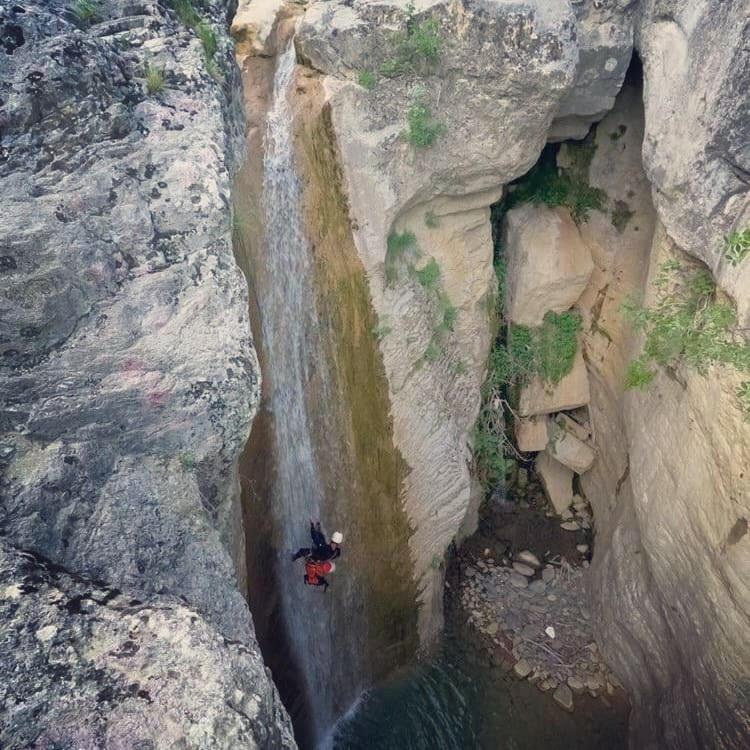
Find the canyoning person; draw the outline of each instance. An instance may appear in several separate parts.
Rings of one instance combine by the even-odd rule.
[[[321,530],[320,526],[320,522],[314,522],[311,518],[310,523],[310,533],[312,541],[312,547],[306,548],[300,548],[292,557],[293,562],[302,557],[309,557],[316,561],[331,561],[339,557],[342,551],[340,546],[343,541],[343,534],[339,531],[334,532],[331,538],[330,542],[326,542],[325,536]]]
[[[335,571],[335,563],[328,561],[316,561],[308,557],[305,562],[305,567],[304,584],[312,586],[324,586],[324,594],[329,586],[329,584],[324,576]]]

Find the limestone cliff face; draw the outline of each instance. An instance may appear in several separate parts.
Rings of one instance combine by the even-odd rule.
[[[458,530],[472,496],[467,446],[491,334],[482,304],[492,286],[487,208],[508,182],[527,171],[545,142],[580,136],[614,104],[634,44],[644,63],[644,91],[625,89],[611,115],[600,124],[588,179],[610,195],[609,211],[595,212],[579,232],[595,266],[577,306],[584,315],[583,356],[575,377],[583,378],[596,459],[581,475],[581,485],[594,508],[597,542],[591,581],[601,646],[633,697],[632,747],[742,747],[748,737],[748,587],[748,426],[734,396],[736,374],[718,368],[706,378],[686,372],[660,373],[648,393],[635,395],[624,391],[624,370],[639,345],[619,309],[628,294],[649,291],[654,268],[671,253],[706,264],[747,325],[750,262],[731,267],[722,257],[723,236],[748,225],[748,17],[748,0],[471,3],[419,2],[414,22],[435,19],[445,41],[439,62],[431,70],[382,78],[371,92],[356,84],[361,70],[378,71],[389,54],[390,33],[405,26],[404,4],[355,2],[313,3],[306,12],[297,39],[302,61],[323,72],[349,195],[356,247],[365,267],[383,332],[381,346],[388,379],[397,445],[412,470],[405,489],[405,506],[415,529],[411,548],[423,592],[422,631],[428,640],[440,621],[435,602],[441,575],[430,566]],[[418,272],[433,258],[441,270],[441,282],[458,311],[455,331],[425,358],[434,337],[434,304],[406,263],[387,279],[388,236],[414,233],[419,251],[409,261]],[[432,148],[414,149],[404,136],[406,111],[418,99],[445,128]]]
[[[131,680],[112,654],[139,616],[136,605],[121,617],[106,591],[121,589],[160,613],[143,636],[151,650],[162,650],[161,680],[170,654],[187,645],[193,631],[192,653],[174,657],[212,673],[233,696],[229,705],[213,695],[209,714],[228,731],[210,747],[293,746],[289,724],[259,657],[247,606],[240,591],[244,548],[235,464],[258,400],[258,370],[247,318],[247,288],[233,260],[230,231],[230,179],[242,155],[243,116],[231,44],[225,36],[227,2],[203,3],[199,14],[216,36],[216,53],[204,51],[198,38],[164,2],[108,0],[90,20],[77,15],[71,3],[37,1],[0,8],[0,122],[3,126],[0,153],[0,328],[2,411],[0,454],[2,465],[3,605],[20,622],[27,618],[80,644],[76,656],[62,672],[41,654],[56,638],[3,639],[2,683],[18,680],[20,693],[41,685],[31,722],[4,700],[2,746],[18,748],[36,740],[28,732],[71,743],[89,723],[99,736],[124,731],[116,717],[122,710],[143,726],[144,747],[166,747],[179,736],[186,747],[209,747],[194,731],[201,717],[177,710],[204,700],[185,689],[166,688],[165,703],[150,699],[147,675]],[[81,690],[64,723],[56,724],[55,690]],[[46,559],[65,583],[51,582],[47,572],[32,573],[25,550]],[[10,649],[33,666],[26,674],[13,673]],[[161,711],[169,703],[174,735],[160,733]],[[79,593],[97,602],[65,610],[65,600]],[[92,700],[100,680],[106,682],[98,708]],[[147,695],[127,692],[135,680]],[[257,701],[257,710],[242,709],[247,700]],[[143,659],[133,672],[149,670]],[[149,68],[156,83],[146,88]],[[93,624],[99,615],[111,624]]]
[[[427,72],[381,77],[370,91],[357,84],[360,71],[377,72],[394,55],[393,34],[407,26],[406,2],[328,2],[311,4],[304,16],[296,39],[302,61],[323,72],[347,188],[356,247],[368,276],[374,307],[380,319],[381,349],[389,383],[396,445],[411,469],[404,488],[404,505],[414,530],[410,548],[421,593],[420,629],[423,643],[430,643],[441,628],[441,559],[479,493],[470,473],[470,436],[479,406],[479,390],[492,337],[490,310],[496,283],[493,275],[489,206],[501,196],[503,185],[526,172],[538,157],[554,120],[578,130],[613,99],[625,75],[632,31],[628,17],[611,2],[601,11],[610,31],[597,41],[591,33],[595,9],[574,9],[570,4],[527,1],[517,3],[419,2],[413,23],[434,20],[443,41],[438,63]],[[428,107],[444,129],[434,147],[415,149],[404,136],[407,112],[417,100]],[[392,264],[387,247],[389,235],[412,233],[417,241],[404,260]],[[596,95],[584,102],[579,89],[593,67],[609,70],[596,78]],[[440,278],[428,289],[413,271],[437,264]],[[453,330],[439,330],[446,304],[456,309]],[[577,32],[587,39],[588,55],[580,54]]]

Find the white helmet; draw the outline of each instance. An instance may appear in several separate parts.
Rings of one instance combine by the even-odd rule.
[[[332,534],[331,540],[333,543],[340,544],[343,542],[343,535],[341,532],[337,531]]]

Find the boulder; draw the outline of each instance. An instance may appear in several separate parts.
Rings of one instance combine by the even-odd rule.
[[[505,242],[507,267],[507,314],[512,323],[529,326],[540,326],[547,311],[560,313],[570,309],[577,301],[588,283],[593,270],[592,256],[568,210],[561,207],[549,207],[543,204],[527,203],[514,208],[507,213]]]
[[[574,707],[572,691],[568,685],[562,684],[564,685],[559,685],[553,694],[553,699],[563,708],[567,711],[572,712]]]
[[[515,423],[515,434],[517,447],[520,452],[536,452],[544,450],[548,442],[548,429],[545,418],[539,417],[517,419]]]
[[[546,382],[540,377],[536,376],[522,389],[519,401],[519,414],[523,417],[551,413],[575,408],[589,404],[590,396],[588,374],[581,350],[580,345],[575,356],[571,372],[562,379],[558,384],[552,385]]]
[[[536,471],[539,476],[548,498],[558,515],[571,506],[573,496],[572,482],[574,472],[553,458],[548,451],[543,451],[537,457],[535,464]]]
[[[547,449],[554,458],[577,473],[582,474],[592,466],[595,458],[595,452],[591,446],[566,429],[562,420],[558,421],[548,420],[549,444]]]

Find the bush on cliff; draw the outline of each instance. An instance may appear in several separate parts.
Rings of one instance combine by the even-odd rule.
[[[641,355],[629,365],[625,385],[630,388],[646,388],[655,375],[654,365],[673,368],[683,364],[705,376],[710,366],[719,365],[730,366],[741,372],[750,372],[750,346],[737,326],[736,314],[731,304],[721,299],[711,274],[706,270],[697,271],[684,268],[679,262],[672,260],[663,264],[654,283],[658,296],[652,307],[646,307],[631,298],[624,303],[623,312],[637,331],[642,331],[645,337]],[[738,393],[744,408],[750,407]]]

